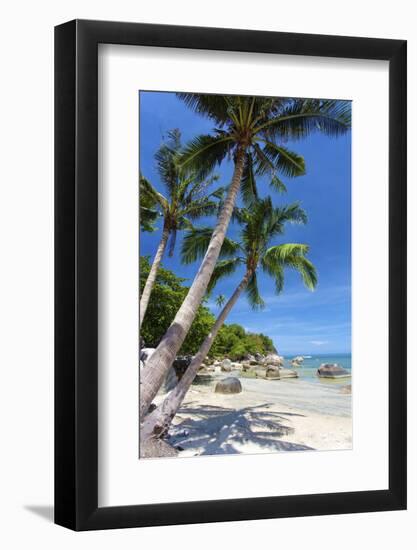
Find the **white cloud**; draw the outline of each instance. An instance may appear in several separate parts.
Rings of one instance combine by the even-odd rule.
[[[329,343],[328,341],[322,340],[311,340],[310,343],[317,346],[321,346]]]

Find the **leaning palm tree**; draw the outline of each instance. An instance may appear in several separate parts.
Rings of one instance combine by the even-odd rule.
[[[181,162],[182,166],[196,169],[201,177],[206,176],[226,158],[232,159],[234,166],[233,176],[208,247],[197,274],[181,307],[148,363],[148,367],[141,377],[140,386],[140,415],[146,414],[192,324],[199,306],[205,294],[219,255],[240,189],[246,203],[252,202],[257,196],[255,176],[269,175],[272,186],[282,190],[283,186],[280,176],[294,177],[305,173],[304,158],[284,146],[287,141],[301,139],[318,130],[332,137],[347,132],[350,127],[350,102],[346,101],[209,95],[180,93],[179,97],[192,109],[213,121],[215,128],[212,134],[198,136],[184,149]]]
[[[313,291],[317,283],[317,275],[313,264],[306,257],[309,247],[304,244],[283,244],[270,246],[272,240],[283,233],[285,222],[306,223],[306,214],[296,203],[282,208],[274,208],[269,197],[253,204],[251,210],[241,210],[239,217],[243,225],[240,242],[234,242],[226,238],[222,250],[223,255],[231,257],[218,261],[208,287],[209,292],[220,279],[233,273],[239,268],[243,268],[243,276],[219,315],[212,328],[177,385],[157,408],[145,418],[141,431],[141,440],[146,441],[151,437],[159,436],[165,433],[178,410],[203,361],[206,357],[215,338],[230,312],[242,293],[246,292],[249,303],[254,308],[262,308],[264,303],[259,291],[256,272],[260,269],[275,280],[276,293],[283,291],[285,268],[292,268],[299,272],[306,287]],[[184,237],[182,254],[185,264],[196,260],[202,256],[203,249],[209,245],[210,237],[205,229],[193,229]]]
[[[159,175],[167,190],[167,197],[157,191],[148,179],[140,175],[140,204],[141,225],[142,229],[152,230],[152,224],[155,220],[155,212],[158,211],[163,220],[162,235],[147,279],[141,295],[140,304],[140,325],[144,318],[160,264],[167,246],[169,256],[172,256],[176,241],[177,231],[192,227],[191,221],[215,213],[218,208],[218,203],[213,199],[221,197],[221,189],[207,195],[207,188],[217,178],[213,177],[206,179],[199,177],[194,170],[184,170],[179,166],[177,158],[181,148],[180,133],[177,129],[168,133],[168,141],[161,146],[155,156]]]

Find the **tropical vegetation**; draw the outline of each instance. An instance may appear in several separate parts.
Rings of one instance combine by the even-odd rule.
[[[189,289],[186,285],[186,279],[177,276],[171,270],[165,269],[162,264],[158,271],[153,291],[150,298],[146,315],[141,328],[140,334],[143,345],[155,349],[173,320],[177,311]],[[269,337],[263,334],[251,333],[238,324],[222,325],[216,337],[210,350],[209,357],[215,359],[222,359],[227,357],[233,360],[243,359],[248,353],[253,354],[257,353],[266,354],[274,350],[273,342]],[[206,305],[200,305],[190,330],[179,351],[179,355],[194,355],[197,351],[215,323],[216,318]],[[140,256],[140,288],[144,287],[150,268],[149,257]]]
[[[281,293],[284,285],[284,270],[289,268],[297,271],[308,289],[313,290],[318,282],[315,268],[311,261],[305,257],[309,249],[308,245],[296,243],[272,244],[275,239],[283,234],[285,223],[306,223],[307,216],[297,203],[278,208],[273,206],[271,197],[254,201],[250,209],[242,209],[236,217],[242,225],[239,242],[225,238],[221,253],[230,258],[218,260],[208,287],[209,293],[219,280],[242,268],[243,276],[230,298],[226,303],[213,326],[179,382],[161,404],[150,414],[145,419],[142,429],[144,438],[166,432],[172,419],[175,415],[225,320],[242,293],[245,292],[248,300],[253,309],[265,307],[260,293],[257,278],[258,269],[274,279],[276,292]],[[202,256],[209,243],[210,233],[204,229],[194,229],[186,235],[183,243],[182,254],[183,260],[187,263],[197,260]]]
[[[239,191],[248,207],[258,196],[255,180],[256,176],[268,175],[272,186],[281,191],[286,188],[280,176],[293,177],[305,174],[305,165],[303,157],[287,148],[286,141],[303,139],[316,130],[330,136],[337,136],[346,132],[350,127],[350,104],[346,101],[210,95],[182,93],[178,95],[191,109],[212,121],[214,128],[211,134],[198,136],[192,140],[181,153],[179,164],[183,169],[192,170],[201,178],[209,176],[217,166],[230,157],[234,165],[233,175],[197,275],[174,319],[151,358],[141,377],[140,413],[143,420],[173,361],[188,333],[205,294],[217,262],[236,203]]]
[[[166,140],[155,154],[158,174],[167,191],[167,197],[159,192],[146,177],[140,174],[140,218],[142,228],[147,231],[156,231],[155,223],[158,216],[162,217],[163,223],[161,238],[149,273],[141,294],[140,305],[140,323],[142,324],[148,305],[159,267],[167,246],[169,256],[173,255],[178,231],[192,228],[192,222],[202,217],[216,213],[219,205],[217,199],[222,198],[222,190],[218,189],[212,193],[206,193],[209,187],[217,177],[200,178],[195,170],[181,168],[178,163],[178,155],[181,149],[181,133],[176,129],[169,132]]]

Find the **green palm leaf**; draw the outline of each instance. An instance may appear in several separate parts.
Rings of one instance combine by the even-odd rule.
[[[262,247],[262,244],[269,235],[267,237],[268,223],[270,222],[273,211],[273,205],[270,197],[256,201],[246,212],[240,214],[242,219],[246,218],[241,234],[242,241],[248,256],[254,250]]]
[[[291,151],[283,146],[279,146],[271,142],[265,142],[263,150],[264,155],[270,160],[276,171],[277,171],[288,177],[296,177],[305,174],[305,163],[304,158],[296,153]]]
[[[195,230],[195,228],[191,221],[184,216],[180,216],[178,217],[177,228],[179,230],[186,230],[191,231]]]
[[[256,182],[253,167],[253,158],[251,152],[247,152],[246,156],[245,165],[242,177],[241,186],[241,191],[243,200],[246,205],[250,205],[254,201],[258,199],[258,194]]]
[[[291,267],[299,272],[301,276],[306,287],[310,289],[310,290],[314,290],[317,285],[318,280],[317,277],[317,273],[315,268],[311,261],[306,258],[301,256],[295,259]]]
[[[266,251],[261,260],[261,265],[265,272],[272,276],[276,279],[277,290],[281,291],[283,286],[283,277],[281,272],[285,267],[297,270],[300,274],[306,287],[312,290],[317,286],[317,274],[314,265],[305,257],[309,249],[308,245],[295,243],[288,243],[271,247]]]
[[[204,198],[222,198],[224,187],[220,187],[208,195],[207,191],[215,182],[219,180],[219,175],[215,174],[203,179],[198,179],[195,173],[191,172],[189,177],[184,179],[185,184],[182,202],[185,204]]]
[[[306,212],[301,207],[299,202],[295,202],[283,207],[276,208],[273,215],[272,219],[273,223],[279,223],[282,225],[286,223],[290,223],[305,224],[309,221]]]
[[[261,133],[268,140],[275,140],[280,138],[291,139],[298,139],[306,137],[315,131],[319,131],[327,135],[336,137],[345,133],[351,128],[351,101],[333,100],[297,99],[295,100],[289,100],[276,116],[265,122],[263,122],[257,126],[256,132]]]
[[[238,266],[242,264],[242,259],[238,257],[237,258],[227,259],[218,261],[215,267],[209,283],[207,289],[207,293],[210,294],[218,282],[222,279],[234,273]]]
[[[271,179],[270,184],[274,189],[280,193],[285,193],[287,192],[287,188],[286,186],[278,176],[274,175]]]
[[[294,243],[286,243],[268,248],[264,255],[264,260],[273,262],[283,264],[290,259],[304,255],[308,253],[309,249],[308,245],[304,244]]]
[[[206,116],[219,124],[225,123],[229,118],[229,107],[226,100],[227,96],[212,94],[177,93],[177,97],[184,101],[187,106],[197,113]]]
[[[163,143],[156,153],[155,158],[159,175],[172,196],[177,191],[176,187],[180,184],[179,179],[179,172],[177,164],[177,156],[181,147],[181,143],[180,139],[181,135],[179,129],[175,129],[168,132],[167,137],[167,142]]]
[[[260,294],[259,291],[256,272],[252,274],[252,275],[245,290],[249,303],[253,309],[261,309],[265,307],[265,303]]]
[[[147,178],[141,175],[140,178],[140,198],[145,196],[145,200],[151,201],[151,203],[157,204],[161,207],[164,212],[168,211],[169,207],[168,200],[160,193],[156,190]]]
[[[215,214],[217,214],[219,206],[219,202],[209,201],[205,199],[199,199],[201,200],[195,201],[181,211],[180,214],[182,216],[186,216],[192,220],[195,220],[204,216],[209,216]]]
[[[213,232],[213,228],[194,228],[194,229],[186,233],[183,240],[181,254],[182,263],[189,264],[204,257],[206,253]],[[234,241],[226,237],[224,240],[219,257],[224,258],[234,256],[240,251],[240,245]]]
[[[142,231],[149,232],[153,232],[157,230],[155,224],[159,216],[159,212],[152,208],[148,208],[145,206],[143,206],[143,199],[140,206],[140,226]]]
[[[216,165],[220,165],[223,160],[226,156],[232,144],[232,139],[229,135],[225,137],[216,135],[201,135],[191,140],[183,150],[179,158],[179,164],[181,168],[188,170],[192,170],[201,178],[208,176],[213,170]]]

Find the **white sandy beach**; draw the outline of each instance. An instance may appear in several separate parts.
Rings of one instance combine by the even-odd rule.
[[[190,389],[169,433],[169,444],[182,448],[179,456],[187,456],[244,453],[264,453],[280,451],[323,450],[351,449],[352,441],[351,395],[342,391],[343,384],[328,384],[312,383],[301,379],[268,381],[260,379],[240,378],[244,390],[240,394],[220,394],[214,392],[215,383],[225,377],[225,373],[217,373],[212,376],[200,376]],[[165,396],[159,394],[157,403]]]

